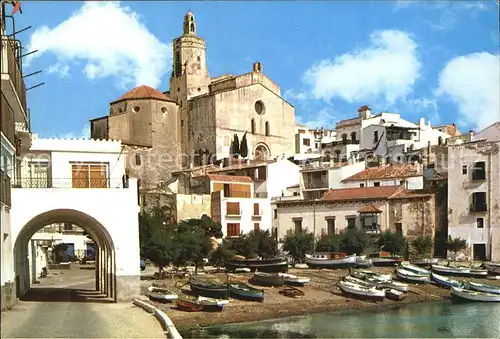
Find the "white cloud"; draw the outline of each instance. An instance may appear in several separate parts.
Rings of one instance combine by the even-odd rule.
[[[61,65],[66,65],[69,72],[69,61],[85,61],[83,73],[90,79],[98,79],[108,77],[115,77],[124,88],[133,84],[137,85],[144,84],[156,87],[160,84],[162,76],[171,65],[172,53],[170,44],[164,44],[155,37],[139,19],[139,15],[117,2],[85,2],[81,8],[71,15],[69,19],[52,28],[45,26],[38,28],[31,37],[28,50],[37,50],[39,52],[28,57],[28,62],[46,53],[52,53],[56,55]]]
[[[47,72],[50,74],[55,74],[59,76],[60,78],[64,78],[68,76],[69,72],[69,65],[65,64],[57,63],[48,67]]]
[[[284,92],[283,96],[285,99],[289,101],[298,100],[300,101],[308,99],[309,97],[308,93],[300,91],[297,91],[293,89],[288,89]]]
[[[321,109],[316,115],[307,117],[297,116],[297,122],[301,124],[305,125],[310,128],[319,128],[317,127],[331,128],[335,127],[335,123],[339,119],[326,109]]]
[[[421,65],[417,55],[417,44],[407,33],[395,30],[375,31],[370,36],[370,46],[363,50],[359,50],[341,55],[332,60],[324,60],[310,68],[305,74],[304,81],[312,87],[312,94],[316,99],[320,98],[328,102],[335,96],[351,103],[364,103],[377,100],[385,99],[389,105],[400,99],[404,99],[412,92],[413,86],[419,76]]]
[[[500,119],[500,101],[499,97],[500,89],[500,60],[499,56],[484,52],[480,52],[457,57],[450,60],[445,66],[439,74],[438,87],[435,93],[437,97],[448,97],[458,106],[459,120],[464,124],[474,125],[478,128],[483,128]]]
[[[78,132],[72,132],[59,134],[50,136],[50,138],[72,139],[89,139],[90,137],[90,128],[89,124],[87,124]]]

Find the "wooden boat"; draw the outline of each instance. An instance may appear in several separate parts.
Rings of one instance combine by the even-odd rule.
[[[429,275],[423,274],[419,274],[399,267],[397,268],[396,269],[396,275],[399,279],[415,283],[425,283],[430,282],[430,278]]]
[[[229,288],[231,297],[238,299],[253,301],[259,301],[263,302],[264,298],[264,290],[256,289],[248,285],[249,284],[232,282],[229,284]]]
[[[278,273],[283,279],[283,281],[285,285],[304,286],[305,284],[310,282],[310,278],[306,277],[295,276],[295,275],[284,273]]]
[[[274,273],[283,272],[281,273],[287,272],[288,268],[288,261],[284,258],[274,258],[270,259],[233,259],[228,261],[225,266],[228,271],[234,272],[239,269],[248,268],[253,272],[257,271],[261,272]]]
[[[361,284],[360,285],[366,284],[366,286],[373,286],[379,289],[391,289],[403,292],[409,292],[409,286],[410,285],[395,281],[382,281],[371,278],[360,279],[351,276],[347,276],[343,279],[350,282]]]
[[[279,292],[287,297],[296,298],[305,296],[305,293],[301,290],[297,288],[290,286],[286,286]]]
[[[209,298],[201,296],[199,296],[197,302],[203,306],[203,311],[212,312],[218,312],[222,311],[224,306],[228,304],[229,302],[228,300],[224,300]]]
[[[393,289],[386,289],[385,292],[386,298],[395,301],[400,301],[406,298],[407,296],[407,294],[401,291],[400,291]]]
[[[432,265],[431,267],[432,271],[433,271],[439,274],[452,275],[462,276],[471,274],[470,273],[470,268],[460,267],[451,267],[439,265]]]
[[[439,263],[439,259],[437,258],[426,258],[424,259],[413,260],[409,262],[412,264],[418,266],[428,266]]]
[[[381,281],[388,282],[392,281],[392,276],[389,274],[382,274],[369,270],[350,269],[350,275],[359,279],[365,280],[368,278],[375,279]]]
[[[453,286],[456,287],[462,287],[462,283],[459,282],[450,278],[432,272],[431,275],[431,280],[435,282],[439,285],[443,287],[449,288]]]
[[[399,263],[403,260],[401,257],[391,255],[389,252],[381,251],[380,252],[374,253],[369,254],[368,257],[372,262],[373,266],[393,266]]]
[[[149,286],[148,289],[148,294],[149,298],[157,300],[172,301],[178,299],[178,295],[171,292],[168,289],[160,287],[154,286]]]
[[[427,270],[415,265],[411,264],[408,262],[401,262],[399,266],[404,269],[421,275],[426,275],[430,276],[431,272],[432,271]]]
[[[352,283],[357,284],[364,287],[377,287],[376,283],[374,283],[360,279],[353,277],[348,275],[342,278],[343,280]]]
[[[373,266],[373,262],[372,259],[365,258],[367,257],[365,256],[358,256],[357,258],[356,256],[356,261],[354,265],[353,266],[357,268],[370,268]]]
[[[488,275],[488,271],[487,269],[475,268],[470,268],[470,271],[469,276],[475,277],[479,277],[482,278],[487,276]]]
[[[452,287],[451,291],[451,295],[455,300],[462,301],[470,301],[493,302],[500,302],[500,294],[495,294],[476,291],[466,289],[457,287]]]
[[[339,281],[338,285],[341,291],[345,294],[362,300],[383,301],[385,298],[385,290],[379,290],[374,287],[370,287],[364,286],[354,283],[347,281]]]
[[[221,299],[229,299],[229,289],[226,283],[217,283],[207,280],[201,279],[197,277],[191,277],[189,281],[190,287],[193,292],[198,295],[210,298]]]
[[[497,286],[484,284],[473,282],[464,282],[464,288],[481,292],[489,293],[494,294],[499,294],[500,296],[500,286]]]
[[[410,289],[408,284],[396,281],[393,281],[389,282],[382,282],[377,284],[378,289],[379,288],[383,288],[395,290],[402,292],[409,292]]]
[[[202,304],[197,301],[190,300],[186,299],[177,299],[176,301],[176,305],[178,309],[183,311],[190,312],[197,312],[202,311],[204,307]]]
[[[266,286],[281,286],[284,284],[284,280],[282,276],[279,275],[279,273],[271,273],[259,272],[255,272],[253,277],[251,278],[251,282],[257,285]]]
[[[312,255],[306,254],[305,262],[309,267],[314,268],[339,268],[348,267],[356,263],[356,255],[347,255],[344,253],[313,253]]]
[[[490,275],[500,275],[500,265],[498,264],[493,264],[489,263],[491,264],[484,264],[484,266],[487,270]]]

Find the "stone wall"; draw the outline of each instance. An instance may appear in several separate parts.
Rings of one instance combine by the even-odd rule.
[[[12,282],[6,282],[5,284],[1,286],[1,311],[9,310],[10,309],[14,306],[17,301],[15,284]]]

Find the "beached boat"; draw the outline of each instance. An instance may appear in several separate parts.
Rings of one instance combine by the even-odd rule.
[[[439,259],[437,258],[424,258],[426,259],[411,260],[410,263],[417,266],[428,266],[439,263]]]
[[[211,298],[203,297],[204,296],[199,296],[197,302],[203,306],[203,311],[212,312],[218,312],[222,311],[224,306],[228,304],[230,302],[227,300],[223,300]]]
[[[286,286],[278,293],[280,293],[288,297],[295,298],[302,297],[306,294],[303,291],[297,288],[290,286]]]
[[[380,290],[373,287],[369,287],[347,281],[340,280],[338,284],[339,288],[345,294],[362,300],[383,301],[385,298],[385,290]]]
[[[178,299],[178,295],[173,293],[167,289],[165,288],[154,286],[149,286],[148,289],[148,294],[149,298],[153,299],[158,300],[172,301]]]
[[[288,261],[284,258],[260,259],[242,259],[237,258],[227,261],[225,266],[228,271],[234,272],[239,269],[248,268],[253,272],[257,271],[261,272],[274,273],[283,272],[281,273],[287,272],[288,268]]]
[[[392,276],[389,274],[382,274],[369,270],[350,269],[349,271],[351,276],[364,280],[368,279],[368,278],[377,280],[383,282],[388,282],[392,281]]]
[[[490,275],[500,275],[500,266],[497,264],[484,264],[485,267]]]
[[[364,287],[374,287],[378,286],[374,283],[364,280],[348,275],[349,276],[344,276],[342,279],[345,281],[363,286]]]
[[[487,269],[475,268],[470,268],[470,271],[469,276],[475,277],[482,278],[486,277],[488,275],[488,271]]]
[[[271,273],[259,272],[255,272],[253,277],[252,277],[250,282],[257,285],[266,286],[281,286],[284,284],[284,280],[282,276],[279,275],[279,273]]]
[[[422,275],[426,275],[430,276],[431,272],[432,271],[427,270],[415,265],[411,264],[408,262],[403,262],[398,266],[400,267],[408,271],[409,271]]]
[[[419,274],[399,267],[397,268],[396,269],[396,275],[399,279],[410,282],[415,283],[425,283],[430,282],[430,278],[429,275],[423,274]]]
[[[409,292],[410,289],[408,284],[396,281],[393,281],[389,282],[383,282],[377,283],[377,287],[379,288],[383,288],[395,290],[402,292]]]
[[[492,285],[484,284],[473,282],[464,282],[464,287],[470,290],[472,290],[489,293],[494,294],[500,294],[500,286],[496,286]]]
[[[399,263],[403,260],[401,257],[391,255],[389,252],[381,251],[380,252],[374,253],[369,254],[368,257],[372,262],[373,266],[393,266]]]
[[[378,280],[371,278],[367,278],[361,279],[351,276],[347,276],[343,279],[350,282],[357,283],[362,285],[364,284],[367,286],[373,286],[379,289],[392,289],[397,290],[403,292],[409,292],[409,285],[401,282],[393,281],[384,281]]]
[[[451,295],[455,300],[462,301],[470,301],[493,302],[500,302],[500,294],[495,294],[476,291],[466,289],[457,287],[452,287],[451,291]]]
[[[443,287],[449,288],[453,286],[456,287],[462,287],[462,283],[459,282],[453,279],[440,275],[436,273],[432,272],[431,275],[431,280],[435,282],[439,285]]]
[[[314,253],[310,255],[306,253],[305,261],[308,266],[312,268],[341,268],[348,267],[356,263],[356,255],[347,255],[344,253]]]
[[[264,301],[264,290],[256,289],[248,285],[249,284],[232,282],[229,285],[230,294],[232,298],[253,301]]]
[[[310,278],[306,277],[295,276],[295,275],[284,273],[278,273],[283,279],[284,284],[288,285],[301,286],[305,285],[305,284],[310,282]]]
[[[407,294],[401,291],[393,289],[386,289],[385,292],[386,298],[390,300],[396,301],[400,301],[406,298],[407,296]]]
[[[451,275],[462,276],[466,276],[470,274],[471,270],[470,268],[462,267],[453,267],[438,265],[432,265],[431,267],[432,271],[433,271],[439,274]]]
[[[176,305],[178,309],[183,311],[190,312],[198,312],[203,310],[204,306],[200,303],[197,301],[185,299],[177,299],[176,301]]]
[[[357,255],[355,264],[352,266],[359,268],[371,268],[373,265],[372,259],[366,258],[366,256],[358,256]]]
[[[207,280],[201,279],[197,277],[191,277],[189,281],[190,287],[193,292],[198,295],[210,298],[221,299],[229,299],[229,289],[226,283],[218,283]]]

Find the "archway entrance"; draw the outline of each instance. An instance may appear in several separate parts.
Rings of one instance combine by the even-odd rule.
[[[257,145],[254,152],[254,156],[255,160],[263,161],[268,160],[270,156],[270,152],[268,146],[262,143],[261,143]]]
[[[99,297],[97,300],[116,301],[116,279],[115,256],[115,247],[112,239],[105,227],[97,220],[85,213],[71,209],[54,209],[35,216],[24,225],[16,238],[14,246],[14,264],[16,291],[18,297],[33,300],[39,300],[61,298],[61,293],[67,295],[63,298],[77,298],[81,300],[95,300],[95,296]],[[37,277],[36,258],[37,245],[31,240],[37,231],[48,225],[61,223],[79,226],[88,233],[89,237],[95,244],[95,284],[89,288],[81,289],[77,288],[73,289],[69,287],[46,289],[36,289],[34,283]]]

